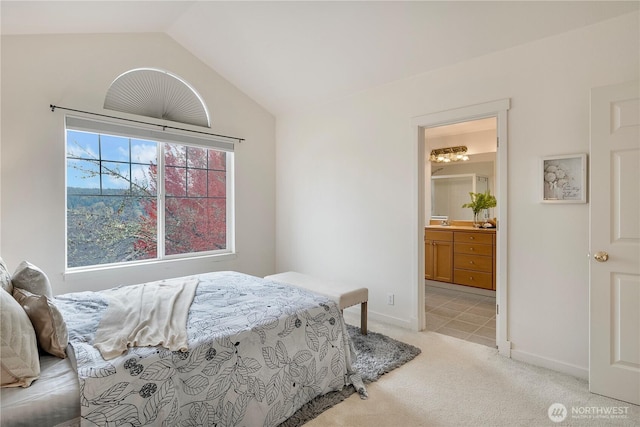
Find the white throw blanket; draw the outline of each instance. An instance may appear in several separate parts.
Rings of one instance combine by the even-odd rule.
[[[105,360],[112,359],[126,352],[129,346],[163,346],[173,351],[188,351],[186,325],[190,306],[193,300],[198,282],[196,277],[171,279],[130,286],[124,286],[104,291],[109,300],[109,305],[100,321],[96,334],[94,345],[100,352]]]

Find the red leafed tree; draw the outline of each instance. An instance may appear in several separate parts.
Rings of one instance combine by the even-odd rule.
[[[164,144],[165,233],[164,238],[166,255],[200,252],[226,248],[226,153],[199,147],[188,147],[172,144]],[[158,216],[156,199],[149,199],[144,202],[145,215],[141,216],[140,236],[135,245],[135,250],[157,257],[156,229]],[[151,165],[149,169],[150,180],[153,192],[157,191],[157,165]]]

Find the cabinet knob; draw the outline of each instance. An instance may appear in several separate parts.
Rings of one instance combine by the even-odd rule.
[[[472,247],[470,247],[470,251],[473,251],[475,249]]]
[[[473,281],[471,280],[474,280],[472,275],[471,277],[470,275],[469,280]]]
[[[470,240],[474,240],[474,237],[472,236],[469,237]]]
[[[474,264],[474,262],[472,261],[470,261],[469,264]]]

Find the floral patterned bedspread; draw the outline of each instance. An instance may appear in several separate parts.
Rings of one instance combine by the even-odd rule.
[[[341,312],[333,301],[300,289],[235,272],[214,272],[200,275],[195,297],[190,309],[187,327],[189,350],[185,352],[172,352],[161,347],[134,347],[123,355],[106,362],[92,344],[100,319],[108,304],[106,297],[99,292],[80,292],[56,296],[55,301],[67,324],[70,342],[74,350],[80,386],[82,425],[231,426],[276,426],[288,418],[305,403],[319,395],[353,385],[362,394],[366,394],[360,377],[351,367],[353,350]]]

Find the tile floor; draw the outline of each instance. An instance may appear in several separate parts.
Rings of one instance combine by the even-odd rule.
[[[496,347],[495,313],[496,309],[495,297],[479,295],[460,291],[440,288],[426,285],[425,303],[426,307],[426,325],[428,330],[485,345],[491,347]]]

